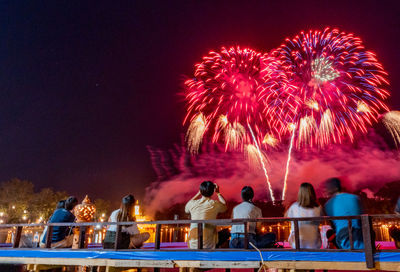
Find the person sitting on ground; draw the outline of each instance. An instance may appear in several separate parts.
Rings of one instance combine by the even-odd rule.
[[[362,209],[359,197],[355,195],[342,192],[341,182],[339,178],[331,178],[324,182],[325,191],[330,198],[325,205],[325,213],[329,216],[354,216],[361,215]],[[341,249],[350,249],[349,233],[348,228],[348,220],[333,220],[336,237],[336,244]],[[363,249],[364,247],[360,220],[354,219],[352,221],[352,236],[354,249]]]
[[[72,211],[78,203],[77,197],[71,196],[65,201],[65,208],[60,208],[55,210],[48,223],[64,223],[71,222],[71,223],[75,221],[75,217]],[[72,229],[67,226],[55,226],[53,227],[51,247],[54,248],[64,248],[71,247],[73,242],[73,235],[70,230]],[[47,230],[40,244],[41,247],[45,247],[47,232]]]
[[[150,234],[147,232],[140,233],[136,223],[131,225],[126,226],[122,226],[121,231],[121,239],[119,244],[118,249],[125,249],[140,248],[143,244],[146,241],[150,238]],[[134,209],[135,199],[133,195],[126,195],[122,200],[120,208],[112,212],[109,218],[108,222],[133,222],[136,220],[134,216]],[[115,245],[116,237],[117,225],[109,225],[104,239],[103,246],[106,249],[114,249]]]
[[[209,181],[205,181],[201,183],[199,192],[186,204],[185,208],[185,212],[190,214],[192,220],[199,220],[216,219],[218,214],[227,211],[226,202],[222,195],[220,194],[218,185]],[[209,224],[203,224],[203,248],[208,249],[214,249],[218,241],[218,237],[215,225]],[[188,240],[188,244],[189,248],[193,249],[197,249],[198,241],[197,242],[198,234],[198,229],[197,224],[191,224],[190,229]],[[217,194],[218,200],[210,199],[214,192]]]
[[[241,191],[241,195],[243,202],[234,207],[232,214],[232,219],[251,219],[262,218],[262,210],[253,204],[254,192],[251,186],[244,186]],[[248,222],[248,241],[250,242],[258,248],[266,248],[273,247],[276,242],[276,237],[275,233],[257,234],[257,222]],[[244,248],[245,246],[244,240],[245,236],[244,226],[243,224],[235,225],[232,225],[231,232],[231,238],[229,246],[232,248]]]
[[[317,217],[322,216],[322,211],[321,207],[317,202],[315,191],[313,186],[309,183],[301,183],[298,193],[297,201],[292,204],[286,213],[286,217],[292,218],[299,217]],[[300,248],[313,249],[317,249],[321,248],[321,237],[319,229],[320,221],[298,221],[299,230],[299,234]],[[289,237],[289,242],[294,249],[295,247],[295,237],[294,224],[295,223],[291,222],[291,231]]]

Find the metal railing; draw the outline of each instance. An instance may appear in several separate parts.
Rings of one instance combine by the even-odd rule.
[[[292,222],[294,227],[295,243],[295,248],[291,249],[283,248],[273,248],[261,249],[264,251],[284,250],[285,251],[325,251],[364,252],[367,268],[374,268],[374,254],[376,250],[372,222],[373,219],[395,219],[400,221],[400,215],[390,214],[385,214],[381,215],[369,215],[333,217],[329,216],[315,217],[289,218],[285,218],[281,217],[277,218],[239,219],[192,220],[167,220],[155,221],[133,222],[99,222],[77,223],[59,223],[37,224],[0,224],[0,228],[16,228],[14,239],[12,247],[18,249],[22,233],[24,227],[48,227],[45,241],[45,248],[51,248],[53,228],[57,226],[79,227],[79,237],[78,248],[84,248],[85,242],[85,236],[88,228],[92,226],[101,227],[113,225],[117,225],[114,250],[120,249],[122,236],[122,227],[134,224],[146,224],[155,225],[155,250],[161,250],[161,227],[164,225],[174,225],[197,224],[197,229],[198,239],[197,250],[203,250],[203,224],[212,224],[217,226],[238,225],[242,224],[244,227],[244,249],[227,249],[230,250],[251,250],[248,248],[249,238],[249,223],[265,223]],[[306,221],[328,222],[333,220],[346,220],[348,225],[350,249],[309,249],[301,248],[300,241],[300,233],[299,222]],[[364,244],[364,249],[354,249],[354,244],[352,232],[352,219],[360,220],[363,240]]]

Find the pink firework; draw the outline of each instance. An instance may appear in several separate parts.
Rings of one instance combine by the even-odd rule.
[[[285,92],[275,93],[270,98],[272,104],[279,100],[286,105],[272,112],[277,118],[283,118],[285,122],[279,129],[281,135],[290,134],[291,129],[289,124],[294,125],[296,136],[296,146],[299,148],[303,146],[317,146],[321,147],[330,143],[340,143],[346,138],[353,141],[357,133],[365,133],[370,125],[377,120],[379,112],[389,110],[383,101],[388,97],[389,92],[385,89],[388,85],[387,74],[373,53],[364,49],[361,39],[351,34],[347,34],[336,29],[331,30],[327,28],[323,31],[314,31],[304,32],[292,39],[288,39],[273,53],[282,63],[284,69],[289,76],[291,82],[297,88],[287,88]]]
[[[195,154],[205,133],[211,131],[213,142],[223,141],[227,148],[243,150],[244,145],[253,142],[248,128],[253,128],[258,142],[262,143],[267,134],[269,139],[275,133],[268,125],[273,123],[265,112],[267,106],[266,99],[271,93],[280,92],[287,80],[280,69],[279,60],[247,48],[232,47],[228,49],[223,47],[219,52],[210,52],[207,56],[203,57],[203,61],[195,66],[194,78],[185,81],[187,106],[187,115],[185,120],[190,122],[187,136],[190,150]]]

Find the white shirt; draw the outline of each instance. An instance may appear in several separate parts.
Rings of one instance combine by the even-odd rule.
[[[313,249],[314,248],[321,248],[321,236],[319,231],[319,227],[320,221],[299,221],[299,233],[300,247],[303,248]],[[296,202],[290,206],[287,213],[287,217],[318,217],[322,215],[322,211],[320,206],[312,208],[308,208],[302,207]],[[295,247],[294,226],[291,222],[291,232],[288,240],[293,248]]]
[[[122,228],[122,232],[125,232],[131,235],[138,234],[141,232],[138,229],[137,224],[132,224],[134,225],[127,226],[123,226]],[[111,222],[117,222],[117,219],[118,213],[120,210],[121,209],[116,209],[118,210],[113,211],[110,216],[108,221]],[[109,226],[108,227],[108,231],[112,231],[116,232],[117,228],[117,225],[111,225]]]
[[[233,220],[234,219],[248,219],[261,218],[262,216],[262,210],[253,204],[248,202],[242,202],[242,203],[234,207],[232,215]],[[232,225],[231,232],[232,233],[244,233],[244,227],[243,223],[238,225]],[[256,222],[250,222],[249,225],[249,231],[247,232],[251,233],[256,234]]]

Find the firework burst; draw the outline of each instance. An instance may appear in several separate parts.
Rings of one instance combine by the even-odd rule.
[[[203,57],[203,61],[195,66],[194,78],[185,81],[187,108],[187,114],[184,122],[191,122],[187,135],[189,151],[196,154],[200,141],[195,137],[202,136],[208,131],[212,134],[212,142],[224,142],[227,151],[232,149],[242,151],[247,144],[255,144],[249,132],[249,126],[253,129],[257,143],[261,145],[266,135],[271,135],[270,139],[276,139],[274,128],[274,123],[279,122],[279,119],[270,120],[268,114],[269,106],[265,102],[272,93],[278,93],[281,89],[286,87],[287,80],[284,73],[280,69],[279,61],[275,58],[268,56],[247,48],[232,47],[228,49],[223,47],[220,52],[210,52],[207,56]],[[201,112],[206,121],[204,125],[205,130],[200,133],[191,131],[192,123],[198,123],[197,118]],[[264,142],[265,146],[271,142]]]
[[[275,50],[274,55],[281,60],[283,66],[296,88],[285,89],[288,92],[278,94],[278,100],[286,100],[286,106],[277,114],[283,115],[287,123],[295,123],[298,128],[296,138],[296,147],[300,148],[306,145],[322,147],[331,143],[340,143],[346,138],[353,141],[357,133],[365,133],[370,125],[377,120],[379,112],[389,110],[383,101],[390,95],[384,87],[388,87],[387,75],[382,66],[378,61],[374,53],[365,50],[361,39],[351,34],[347,34],[336,29],[331,30],[327,28],[323,31],[314,31],[304,32],[292,39],[288,39],[279,49]],[[289,133],[288,125],[279,128],[282,135]],[[277,97],[272,99],[276,101]]]

